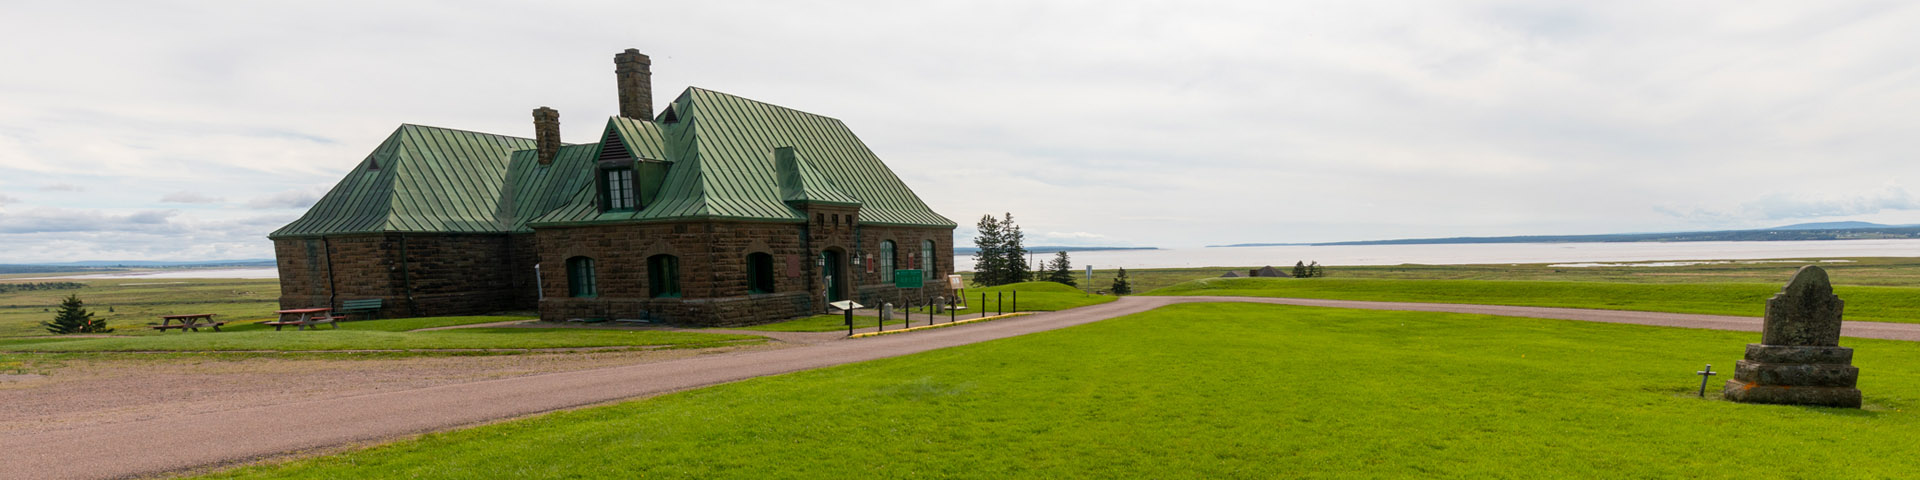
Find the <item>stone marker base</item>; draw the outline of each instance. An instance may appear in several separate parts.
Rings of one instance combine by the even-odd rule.
[[[1745,360],[1738,361],[1733,380],[1728,381],[1723,392],[1725,398],[1736,402],[1859,408],[1862,402],[1860,392],[1856,387],[1859,369],[1850,365],[1852,354],[1851,348],[1833,346],[1793,346],[1748,344]]]
[[[1862,403],[1861,390],[1849,387],[1806,387],[1757,385],[1737,380],[1729,380],[1723,393],[1726,399],[1738,402],[1749,403],[1820,406],[1846,408],[1860,408]]]

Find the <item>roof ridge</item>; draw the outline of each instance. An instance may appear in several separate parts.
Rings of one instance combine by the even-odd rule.
[[[470,130],[434,126],[402,122],[401,127],[414,127],[454,132],[483,135],[507,138],[511,139],[533,141],[533,138],[523,137]]]
[[[695,86],[688,86],[687,91],[696,91],[729,97],[741,101],[753,103],[762,105],[776,109],[784,110],[799,114],[822,118],[836,122],[845,123],[834,117],[805,111],[789,107],[783,106],[738,95]]]

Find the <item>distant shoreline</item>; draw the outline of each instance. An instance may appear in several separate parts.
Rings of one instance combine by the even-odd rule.
[[[1920,227],[1906,226],[1890,226],[1870,228],[1841,228],[1829,229],[1785,228],[1754,230],[1580,235],[1551,235],[1484,237],[1455,237],[1305,243],[1248,243],[1206,246],[1215,248],[1298,246],[1422,245],[1454,244],[1567,243],[1615,243],[1732,242],[1820,241],[1859,240],[1920,239]]]

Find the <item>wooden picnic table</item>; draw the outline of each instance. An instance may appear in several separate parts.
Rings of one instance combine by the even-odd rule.
[[[212,319],[216,314],[186,314],[182,315],[168,315],[160,316],[163,320],[162,324],[150,327],[157,330],[178,329],[184,331],[190,329],[197,332],[199,328],[210,327],[215,331],[219,331],[219,327],[226,322],[214,322]],[[176,325],[171,324],[176,321],[180,323]]]
[[[331,308],[327,307],[318,308],[292,309],[275,311],[281,317],[279,321],[266,322],[262,324],[274,326],[277,332],[284,326],[291,325],[297,326],[297,330],[303,330],[321,323],[332,323],[337,330],[338,326],[337,321],[344,318],[340,316],[331,315]],[[289,315],[299,315],[298,319],[289,321],[285,319]]]

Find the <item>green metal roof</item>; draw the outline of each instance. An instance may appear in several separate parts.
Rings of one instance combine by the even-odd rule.
[[[301,218],[270,234],[269,238],[331,234],[383,232],[434,232],[479,233],[502,231],[503,226],[497,216],[511,153],[533,147],[533,140],[529,139],[408,124],[402,125]]]
[[[954,228],[955,223],[933,212],[839,120],[703,89],[689,88],[669,106],[675,122],[652,122],[616,117],[609,120],[601,139],[618,140],[632,157],[665,166],[657,191],[636,211],[599,212],[594,180],[602,143],[563,146],[552,165],[537,165],[531,139],[404,124],[301,218],[271,234],[270,238],[383,232],[522,233],[543,225],[699,219],[726,219],[804,223],[809,219],[796,206],[806,202],[861,206],[861,223]],[[782,147],[792,147],[792,162],[783,161],[775,152]]]
[[[532,225],[692,219],[727,219],[792,222],[807,222],[804,213],[787,202],[792,193],[800,193],[798,200],[861,205],[861,222],[871,224],[952,227],[956,225],[930,209],[839,120],[700,88],[689,88],[670,105],[675,122],[648,122],[659,126],[666,160],[672,163],[656,200],[637,211],[599,213],[591,197],[538,218]],[[780,147],[793,147],[798,155],[798,181],[785,190],[773,151]]]

